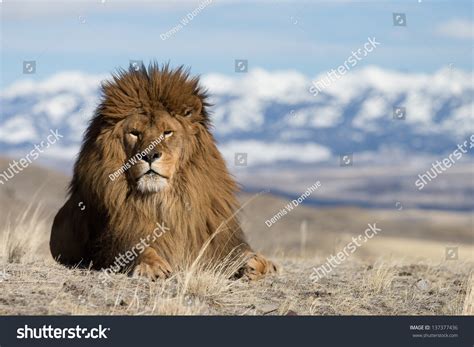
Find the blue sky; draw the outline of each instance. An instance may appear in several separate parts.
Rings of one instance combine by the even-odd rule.
[[[1,24],[2,88],[23,77],[22,64],[24,60],[36,60],[36,74],[26,76],[35,79],[43,79],[57,72],[71,70],[102,74],[113,71],[116,67],[128,65],[129,60],[142,60],[146,63],[154,59],[160,62],[170,61],[173,66],[183,64],[191,67],[194,74],[216,73],[234,74],[234,59],[248,59],[250,69],[260,67],[269,70],[295,70],[310,76],[338,67],[355,50],[363,45],[369,37],[375,37],[382,45],[359,64],[374,65],[405,72],[432,72],[452,64],[459,69],[472,70],[473,54],[473,1],[427,1],[423,0],[380,2],[300,1],[212,1],[184,27],[166,40],[159,37],[178,25],[181,19],[206,1],[140,2],[109,1],[53,2],[4,0],[0,5],[2,19]],[[406,13],[407,27],[393,26],[393,12]]]

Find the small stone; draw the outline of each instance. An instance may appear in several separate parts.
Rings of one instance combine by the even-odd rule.
[[[423,279],[421,279],[416,282],[416,285],[419,290],[426,291],[430,289],[430,284],[427,280]]]

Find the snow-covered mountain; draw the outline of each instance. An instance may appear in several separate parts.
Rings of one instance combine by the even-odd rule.
[[[340,154],[350,153],[372,160],[383,160],[387,153],[399,153],[401,157],[408,155],[439,155],[451,151],[474,132],[473,100],[474,90],[472,73],[454,69],[444,69],[432,74],[412,74],[389,71],[374,66],[354,70],[334,81],[315,96],[309,92],[312,82],[325,78],[325,74],[311,78],[294,71],[272,72],[259,69],[231,76],[214,74],[203,76],[202,83],[209,89],[214,105],[211,110],[215,134],[221,150],[231,164],[234,160],[234,153],[248,153],[248,166],[293,162],[304,164],[337,161]],[[58,129],[63,136],[61,143],[50,147],[44,154],[47,158],[72,161],[79,148],[83,132],[97,104],[99,83],[107,76],[90,75],[79,72],[63,72],[43,81],[21,80],[1,91],[0,151],[2,155],[23,155],[44,139],[51,129]],[[406,111],[401,120],[394,118],[394,107],[403,107]]]

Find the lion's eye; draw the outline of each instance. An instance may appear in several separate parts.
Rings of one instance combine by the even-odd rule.
[[[173,131],[169,130],[165,131],[164,130],[163,136],[164,134],[165,138],[169,137],[173,135]]]

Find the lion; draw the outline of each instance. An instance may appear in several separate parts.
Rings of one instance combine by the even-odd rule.
[[[55,216],[50,236],[50,250],[54,259],[67,266],[84,266],[94,269],[105,269],[116,265],[118,271],[144,276],[150,279],[166,278],[196,259],[215,265],[237,255],[246,259],[235,275],[253,280],[278,271],[273,263],[251,249],[236,217],[239,207],[236,197],[238,186],[229,173],[211,132],[207,91],[201,87],[199,77],[190,77],[189,69],[182,67],[171,69],[168,64],[160,66],[154,62],[148,67],[121,69],[101,85],[101,101],[85,133],[80,152],[74,166],[73,177],[68,188],[68,199]],[[158,224],[166,231],[150,237]],[[118,255],[123,260],[117,265]]]

